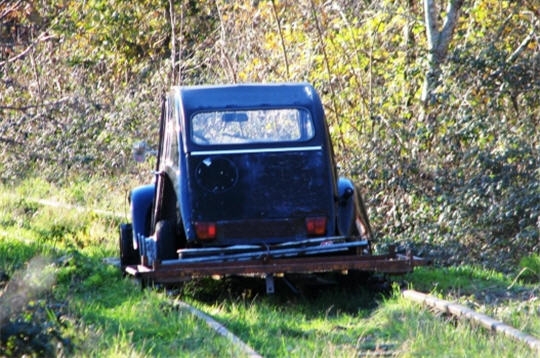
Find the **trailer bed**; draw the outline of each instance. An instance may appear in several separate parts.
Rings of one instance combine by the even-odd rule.
[[[428,264],[427,260],[411,255],[397,254],[392,248],[387,255],[357,255],[345,254],[322,256],[311,256],[274,258],[270,256],[263,256],[257,259],[239,260],[223,260],[219,262],[185,262],[181,259],[156,262],[151,267],[143,265],[130,265],[123,268],[126,273],[135,277],[157,283],[169,283],[180,282],[201,277],[236,275],[260,275],[265,276],[286,273],[310,273],[353,270],[391,274],[404,274],[410,272],[416,267]]]

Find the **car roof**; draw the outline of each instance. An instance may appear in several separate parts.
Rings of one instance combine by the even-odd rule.
[[[250,84],[245,84],[210,85],[190,86],[176,86],[172,88],[172,92],[179,96],[181,106],[187,117],[196,112],[214,109],[241,108],[288,107],[306,107],[315,111],[322,111],[322,106],[318,95],[312,85],[305,83],[284,83]]]

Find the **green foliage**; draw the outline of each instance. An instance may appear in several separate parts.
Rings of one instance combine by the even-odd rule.
[[[164,0],[146,0],[135,3],[123,0],[37,2],[25,12],[20,6],[8,14],[1,34],[2,52],[0,123],[1,181],[8,184],[33,176],[71,189],[71,203],[103,207],[103,201],[89,203],[90,197],[119,187],[124,190],[151,179],[150,166],[131,161],[131,145],[142,138],[156,148],[160,97],[171,84],[290,81],[310,81],[321,93],[342,174],[353,177],[362,189],[380,248],[395,240],[431,256],[440,264],[475,263],[513,271],[524,253],[540,251],[538,218],[540,214],[539,161],[540,78],[536,19],[527,2],[484,0],[465,5],[443,66],[433,105],[425,108],[420,102],[421,86],[428,66],[423,11],[418,3],[383,0],[366,2],[336,1],[281,2],[277,1],[186,1],[170,3]],[[17,39],[7,29],[19,24]],[[101,183],[103,190],[94,190],[87,183]],[[81,181],[80,188],[67,184]]]
[[[520,259],[519,265],[522,270],[520,273],[520,276],[522,279],[532,283],[540,283],[540,255],[536,254],[531,254]]]
[[[412,274],[406,275],[405,281],[415,289],[424,292],[432,292],[436,294],[443,294],[445,295],[454,294],[458,296],[463,295],[467,296],[482,292],[489,288],[494,288],[505,289],[511,285],[512,281],[510,277],[496,271],[480,269],[479,267],[469,266],[457,266],[459,267],[437,268],[419,268]]]
[[[60,6],[59,14],[51,24],[52,30],[62,36],[66,42],[65,47],[76,49],[67,60],[70,65],[77,65],[81,64],[89,68],[99,65],[108,74],[116,78],[124,75],[125,71],[133,71],[146,59],[157,59],[165,57],[168,53],[167,38],[170,26],[166,17],[167,1],[159,0],[151,0],[134,2],[119,0],[112,1],[106,0],[97,0],[85,2],[69,1]]]

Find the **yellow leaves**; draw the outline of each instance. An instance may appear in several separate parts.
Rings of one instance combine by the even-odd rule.
[[[265,34],[265,41],[263,45],[265,49],[272,50],[279,50],[280,46],[279,41],[279,35],[273,32],[270,32]]]
[[[256,57],[248,63],[244,67],[238,74],[238,79],[242,82],[261,82],[265,79],[260,78],[260,74],[264,72],[264,66],[260,58]]]

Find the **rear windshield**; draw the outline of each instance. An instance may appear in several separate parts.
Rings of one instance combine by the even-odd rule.
[[[288,108],[284,109],[245,110],[200,112],[193,115],[191,120],[192,140],[195,144],[202,145],[235,144],[290,142],[301,142],[311,140],[314,135],[314,128],[312,119],[309,111],[301,108]]]

